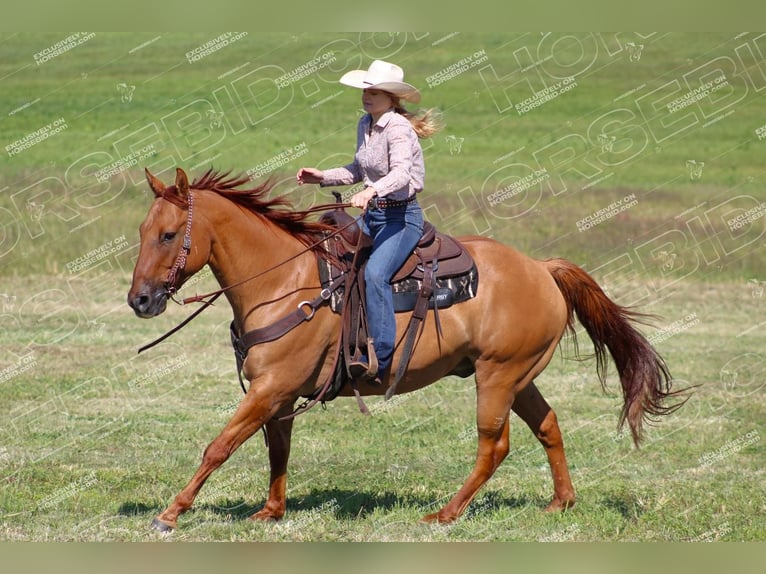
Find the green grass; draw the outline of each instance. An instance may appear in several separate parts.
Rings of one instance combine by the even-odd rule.
[[[644,447],[635,451],[627,435],[617,433],[618,391],[612,370],[606,395],[597,383],[593,361],[573,362],[564,348],[537,382],[559,415],[578,499],[577,507],[563,515],[542,513],[553,491],[544,453],[522,422],[513,417],[511,453],[462,518],[452,526],[424,526],[418,518],[445,503],[469,474],[475,454],[473,382],[452,377],[384,406],[375,397],[367,400],[375,416],[361,416],[353,400],[339,399],[300,417],[296,423],[290,471],[288,513],[281,524],[258,524],[245,519],[263,504],[268,484],[267,458],[261,435],[254,436],[208,481],[192,511],[182,516],[173,540],[348,540],[448,541],[471,540],[605,541],[762,540],[766,532],[763,516],[764,447],[762,335],[751,335],[749,351],[737,336],[761,302],[743,284],[719,283],[702,289],[687,283],[650,308],[663,317],[660,328],[695,313],[698,322],[669,336],[649,328],[680,386],[701,385],[687,406],[650,429]],[[3,333],[2,347],[22,355],[25,341],[56,330],[61,324],[78,325],[70,335],[53,345],[33,345],[34,367],[4,380],[0,462],[4,485],[0,499],[0,536],[12,540],[155,540],[147,525],[175,496],[199,463],[202,450],[219,431],[241,395],[224,331],[228,309],[214,308],[163,345],[136,357],[135,349],[184,317],[186,310],[174,308],[154,321],[138,321],[121,301],[121,292],[96,291],[88,302],[51,317],[50,302],[24,315],[23,328]],[[85,318],[105,315],[110,317],[96,336]],[[65,288],[63,276],[45,278],[50,289]],[[10,282],[15,291],[29,284],[25,277]],[[162,367],[170,373],[155,379],[151,374]],[[128,277],[114,278],[126,290]]]
[[[331,200],[329,193],[292,184],[295,171],[302,165],[333,166],[346,163],[352,155],[359,94],[336,83],[341,73],[379,57],[400,61],[423,94],[423,106],[441,109],[446,122],[445,130],[424,144],[428,171],[422,202],[435,224],[449,232],[487,234],[543,257],[560,255],[594,268],[672,229],[683,232],[689,256],[705,255],[695,277],[712,275],[748,279],[764,273],[763,259],[754,255],[763,233],[763,217],[734,234],[725,220],[764,201],[763,141],[755,133],[764,124],[758,62],[738,62],[736,48],[753,43],[750,35],[704,34],[625,34],[593,36],[521,34],[251,34],[190,65],[184,54],[218,37],[214,34],[101,34],[37,67],[33,56],[66,37],[53,34],[22,34],[6,37],[0,66],[5,106],[0,118],[0,140],[5,147],[63,117],[66,130],[11,157],[0,153],[0,258],[6,273],[61,272],[68,262],[114,238],[114,230],[135,242],[135,229],[145,212],[143,166],[160,173],[178,165],[197,175],[210,166],[241,173],[305,142],[306,151],[271,173],[279,180],[275,193],[288,194],[299,208]],[[664,106],[721,69],[727,79],[725,91],[673,115]],[[577,87],[520,116],[512,106],[568,74],[576,78]],[[639,205],[582,234],[577,222],[632,192]],[[545,168],[550,179],[496,205],[487,198],[533,170]],[[271,80],[326,54],[331,64],[277,92]],[[99,184],[94,173],[150,144],[155,147],[135,165]],[[428,79],[483,51],[487,60],[438,85],[429,85]],[[644,44],[640,59],[630,62],[626,43]],[[688,160],[706,163],[699,179],[691,179]],[[211,127],[207,111],[223,112],[221,128]],[[119,83],[135,86],[130,101],[122,102]],[[602,151],[601,135],[615,138],[612,151]],[[635,270],[657,272],[646,265],[633,254]],[[450,147],[449,137],[462,142],[460,151]]]
[[[417,519],[445,502],[466,479],[475,458],[473,381],[449,378],[384,408],[370,398],[376,417],[362,417],[353,401],[340,399],[297,420],[285,522],[259,525],[245,519],[263,503],[267,488],[267,457],[260,435],[247,442],[207,484],[196,507],[181,518],[174,540],[524,540],[579,541],[764,540],[763,351],[764,299],[763,216],[736,232],[726,222],[764,201],[763,142],[754,131],[765,124],[763,98],[753,82],[762,63],[739,62],[735,48],[752,42],[752,35],[692,34],[621,35],[621,41],[645,44],[640,60],[631,62],[625,50],[608,55],[603,42],[614,48],[612,35],[576,44],[560,35],[446,34],[252,34],[191,65],[184,55],[218,34],[103,34],[37,67],[33,55],[65,38],[65,34],[22,34],[1,36],[0,206],[0,540],[156,540],[148,525],[184,485],[240,396],[227,331],[231,313],[225,305],[214,308],[166,343],[137,357],[136,349],[176,324],[189,310],[175,308],[153,321],[138,321],[125,304],[141,223],[149,202],[141,170],[148,164],[157,174],[178,164],[196,175],[209,166],[243,172],[305,141],[307,152],[278,169],[276,193],[288,194],[299,208],[329,201],[330,194],[291,183],[297,167],[341,165],[351,157],[359,94],[337,86],[339,74],[377,57],[400,62],[423,93],[423,105],[442,109],[448,127],[424,147],[429,175],[422,202],[430,219],[444,232],[490,235],[537,257],[564,256],[587,268],[618,302],[657,314],[659,331],[647,328],[680,383],[701,385],[688,405],[650,430],[640,452],[615,431],[620,402],[613,375],[606,395],[595,380],[595,365],[556,356],[538,384],[558,413],[579,502],[570,513],[551,515],[540,512],[553,492],[544,453],[522,423],[514,418],[511,454],[459,522],[449,527],[420,525]],[[729,100],[704,102],[693,124],[673,136],[657,122],[676,119],[638,99],[674,80],[686,91],[683,75],[728,65],[736,61]],[[531,95],[519,78],[565,76],[580,57],[592,65],[575,65],[577,88],[523,115],[502,107]],[[290,71],[331,50],[337,62],[277,95],[266,83],[244,84]],[[425,79],[484,49],[495,74],[474,68],[430,89]],[[540,166],[548,168],[549,181],[494,206],[487,198]],[[68,129],[10,158],[4,147],[62,117]],[[94,172],[150,142],[156,149],[126,171],[99,184]],[[633,193],[638,204],[586,231],[578,231],[578,222]],[[224,112],[225,133],[211,127],[205,111],[210,107]],[[131,102],[120,101],[119,82],[136,86]],[[700,178],[691,178],[686,161],[706,162]],[[598,135],[615,135],[613,152],[602,152]],[[90,252],[110,250],[107,257],[76,267]],[[214,286],[209,275],[187,290],[203,292]],[[459,153],[450,147],[449,136],[463,140]]]

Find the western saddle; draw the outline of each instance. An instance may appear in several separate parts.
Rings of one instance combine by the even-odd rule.
[[[428,310],[433,309],[438,337],[442,336],[438,311],[475,296],[478,288],[478,272],[472,257],[457,240],[436,230],[430,222],[425,222],[423,233],[415,249],[391,280],[395,313],[412,312],[402,343],[402,352],[397,371],[386,392],[386,399],[391,398],[406,370],[422,331]],[[372,342],[368,336],[365,306],[364,269],[371,247],[371,239],[364,234],[354,218],[343,209],[339,208],[325,213],[319,220],[343,231],[331,236],[325,245],[329,257],[319,257],[319,272],[323,287],[327,287],[340,278],[344,278],[342,285],[333,291],[330,301],[331,309],[342,316],[342,360],[341,379],[349,380],[347,366],[363,354],[373,359]]]
[[[320,220],[335,230],[327,233],[317,259],[322,288],[321,294],[313,300],[302,302],[296,310],[268,326],[240,334],[232,323],[230,330],[241,388],[246,392],[242,376],[242,368],[249,348],[257,344],[275,340],[314,316],[317,308],[329,302],[332,311],[341,315],[341,331],[333,375],[289,416],[303,412],[318,402],[324,403],[335,398],[345,384],[349,383],[355,392],[361,412],[370,414],[362,401],[348,367],[363,354],[374,360],[372,341],[368,336],[365,306],[364,267],[372,245],[371,238],[363,233],[358,221],[339,207],[324,213]],[[438,311],[476,296],[478,285],[478,271],[472,257],[456,239],[437,231],[431,223],[426,222],[419,244],[391,280],[395,313],[412,312],[403,340],[401,357],[396,373],[385,394],[386,400],[392,397],[409,364],[429,309],[433,309],[438,339],[442,336]]]

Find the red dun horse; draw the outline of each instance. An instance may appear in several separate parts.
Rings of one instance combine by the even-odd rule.
[[[462,487],[442,509],[423,520],[448,523],[458,518],[509,453],[509,416],[512,409],[530,428],[546,451],[553,479],[553,498],[545,510],[564,510],[576,503],[556,416],[533,382],[546,367],[566,331],[574,333],[575,315],[593,342],[598,374],[603,386],[609,355],[615,363],[624,399],[619,425],[627,422],[637,446],[641,438],[643,421],[672,412],[681,404],[666,406],[663,402],[680,391],[670,391],[671,378],[664,362],[633,324],[643,316],[613,303],[585,271],[564,259],[534,260],[492,239],[465,236],[459,239],[475,260],[481,280],[477,297],[439,312],[443,336],[440,342],[424,334],[397,390],[402,394],[429,385],[450,374],[465,376],[476,373],[478,449],[475,466]],[[309,220],[308,213],[289,210],[284,199],[268,199],[269,184],[252,189],[239,189],[249,180],[209,171],[190,184],[185,173],[178,168],[174,185],[166,185],[146,171],[147,179],[156,198],[140,228],[140,249],[127,302],[139,317],[150,318],[164,312],[170,293],[207,264],[223,288],[233,311],[234,324],[240,333],[272,323],[321,292],[316,256],[308,247],[319,238],[323,225]],[[312,394],[331,373],[341,320],[325,305],[308,321],[277,340],[251,347],[242,368],[250,387],[229,422],[205,450],[200,467],[169,507],[154,519],[153,526],[164,531],[176,528],[178,516],[190,508],[207,478],[259,429],[266,427],[270,466],[270,486],[265,506],[251,517],[260,520],[279,520],[285,512],[287,473],[293,418],[281,418],[291,413],[298,398]],[[359,384],[361,395],[383,395],[386,385]],[[408,315],[397,318],[399,337],[404,332]],[[430,313],[427,322],[425,334],[436,331]]]

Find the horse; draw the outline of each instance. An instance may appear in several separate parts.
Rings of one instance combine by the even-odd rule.
[[[586,271],[564,258],[536,260],[496,240],[480,236],[457,237],[476,262],[481,282],[475,297],[438,311],[442,337],[429,335],[437,330],[432,313],[396,391],[403,394],[425,387],[449,375],[475,376],[477,447],[475,466],[460,489],[441,509],[422,518],[425,522],[451,523],[459,517],[509,453],[509,430],[511,410],[525,422],[545,450],[553,481],[553,496],[545,511],[564,511],[576,503],[557,416],[534,383],[548,364],[566,333],[576,341],[576,319],[583,326],[594,346],[597,375],[603,388],[610,355],[622,386],[623,403],[618,426],[628,425],[637,448],[643,436],[643,424],[675,411],[685,401],[668,404],[668,400],[683,391],[673,390],[669,367],[636,326],[645,323],[647,315],[613,302]],[[241,334],[306,306],[306,299],[321,292],[317,260],[317,238],[328,230],[307,211],[295,211],[285,196],[271,197],[273,185],[269,180],[253,187],[243,187],[251,179],[211,169],[190,183],[184,169],[176,168],[175,183],[166,185],[146,169],[146,178],[155,198],[140,228],[140,248],[126,302],[140,318],[152,318],[165,311],[168,300],[183,283],[207,264],[224,292],[233,312],[233,324]],[[235,413],[204,451],[200,466],[171,504],[153,519],[153,527],[164,532],[176,529],[178,516],[190,508],[207,478],[259,429],[266,432],[270,470],[268,496],[262,508],[249,517],[254,520],[279,520],[285,515],[287,474],[296,400],[312,395],[332,373],[341,324],[339,317],[324,305],[310,312],[303,323],[280,338],[249,348],[241,370],[249,385]],[[364,380],[356,386],[360,396],[384,395],[387,386]],[[406,318],[397,313],[398,341],[406,328]],[[397,348],[392,371],[396,369],[402,351]],[[347,384],[338,396],[353,396]]]

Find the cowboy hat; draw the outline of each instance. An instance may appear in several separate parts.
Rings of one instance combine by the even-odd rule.
[[[374,60],[367,70],[355,70],[348,72],[341,77],[340,83],[352,87],[363,89],[376,89],[390,93],[402,99],[415,103],[420,102],[420,92],[413,86],[403,81],[404,73],[401,67],[391,63],[380,60]]]

